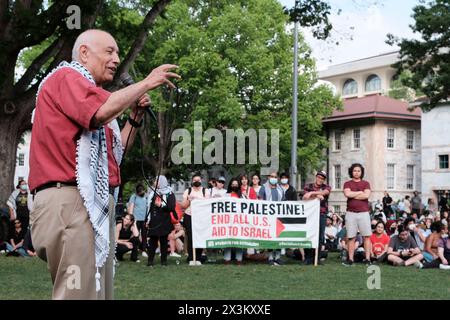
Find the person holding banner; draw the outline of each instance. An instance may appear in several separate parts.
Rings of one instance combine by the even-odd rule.
[[[269,176],[267,181],[261,188],[259,194],[259,198],[263,200],[276,201],[283,201],[285,198],[284,190],[278,183],[278,172],[272,172]],[[269,250],[269,256],[268,261],[270,265],[274,266],[278,266],[282,264],[280,259],[281,257],[281,249],[276,249],[274,250]]]
[[[298,197],[297,192],[295,188],[289,184],[289,176],[287,173],[283,173],[280,177],[281,186],[284,190],[285,198],[286,201],[297,201],[298,199]]]
[[[371,265],[370,258],[371,249],[370,251],[370,237],[372,234],[371,223],[369,211],[369,205],[368,200],[371,192],[371,188],[368,181],[362,180],[364,176],[364,167],[358,163],[353,163],[348,170],[351,180],[344,182],[344,194],[347,199],[347,211],[345,217],[348,241],[348,261],[344,262],[343,265],[348,266],[353,266],[355,246],[355,238],[359,230],[360,234],[364,237],[364,247],[366,258],[364,262]]]
[[[238,179],[234,178],[232,178],[229,183],[228,189],[227,192],[227,196],[235,198],[244,198],[243,193],[240,191],[242,190]],[[237,265],[241,265],[242,264],[243,256],[243,249],[241,248],[235,248],[236,263]],[[224,260],[226,265],[229,265],[231,262],[232,248],[225,248],[224,251]]]
[[[315,182],[305,185],[304,190],[303,200],[307,200],[320,199],[320,211],[319,234],[319,255],[320,257],[320,252],[324,250],[325,240],[325,230],[328,211],[328,198],[331,191],[331,187],[325,183],[327,176],[326,171],[318,171],[315,178]],[[305,264],[313,264],[313,251],[305,248]]]
[[[192,238],[192,221],[191,214],[192,216],[191,208],[191,204],[192,200],[197,199],[205,199],[209,198],[209,194],[207,193],[205,188],[202,187],[202,178],[200,174],[194,174],[192,177],[192,186],[185,190],[183,196],[183,200],[180,206],[185,210],[184,221],[184,225],[186,229],[186,233],[188,238],[188,262],[194,261],[193,255]],[[202,249],[200,248],[195,248],[196,255],[196,259],[199,259],[201,257]],[[201,261],[196,261],[194,264],[201,265]]]

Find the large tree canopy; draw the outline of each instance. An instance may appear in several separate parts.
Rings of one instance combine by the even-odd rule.
[[[450,93],[450,0],[434,0],[429,2],[423,1],[413,9],[413,17],[415,22],[411,27],[414,32],[420,34],[421,39],[399,39],[392,35],[388,35],[388,43],[392,44],[397,43],[400,47],[400,55],[401,61],[395,65],[401,73],[407,69],[413,74],[409,77],[404,77],[402,82],[407,86],[425,94],[429,98],[421,106],[425,111],[433,108],[441,102],[448,100]]]
[[[63,60],[70,60],[72,46],[77,35],[85,29],[99,27],[111,32],[116,37],[121,50],[121,63],[113,83],[109,87],[110,91],[119,88],[121,74],[129,72],[139,79],[160,63],[177,62],[183,77],[180,96],[181,106],[175,113],[169,110],[170,94],[163,90],[154,92],[153,97],[161,131],[159,140],[153,135],[141,135],[147,147],[157,145],[157,150],[146,150],[147,157],[153,168],[163,165],[169,168],[171,163],[167,159],[170,148],[168,141],[173,129],[181,127],[190,128],[194,119],[203,119],[209,127],[220,128],[248,127],[251,120],[268,112],[272,120],[276,116],[289,117],[292,61],[291,55],[292,36],[286,32],[288,18],[278,2],[269,0],[249,1],[226,0],[222,1],[188,0],[174,2],[169,9],[170,0],[108,1],[97,0],[75,1],[81,10],[81,30],[67,28],[67,7],[75,2],[68,0],[49,1],[29,0],[0,0],[0,202],[4,203],[13,185],[17,146],[23,133],[31,128],[31,112],[34,107],[36,92],[42,78]],[[329,12],[326,1],[314,0],[314,6],[301,1],[303,7],[295,13],[300,23],[309,26],[317,26],[317,36],[324,38],[331,27],[327,19]],[[309,58],[308,48],[304,47],[300,54],[305,63],[305,81],[300,81],[300,93],[306,98],[311,91],[315,81],[313,61]],[[20,66],[25,72],[15,74]],[[334,101],[325,105],[332,108]]]

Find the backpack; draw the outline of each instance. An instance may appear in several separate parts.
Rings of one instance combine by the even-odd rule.
[[[180,205],[177,200],[175,208],[175,210],[171,212],[170,211],[171,223],[174,224],[179,224],[182,219],[184,215],[184,213]]]
[[[192,187],[189,187],[188,190],[188,195],[190,195],[192,191]],[[205,198],[205,192],[206,194],[205,188],[202,187],[203,198],[204,196]]]

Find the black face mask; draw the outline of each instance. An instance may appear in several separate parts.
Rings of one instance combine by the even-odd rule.
[[[208,183],[208,188],[211,189],[213,188],[213,185],[210,183]]]
[[[141,197],[144,197],[145,193],[146,192],[144,192],[137,194]]]
[[[392,231],[390,232],[395,232],[396,228],[394,227],[389,229]]]
[[[196,181],[192,183],[192,186],[195,187],[200,187],[201,186],[201,182],[197,181]]]
[[[233,186],[232,188],[231,186],[231,191],[234,192],[236,192],[237,193],[239,189],[239,187],[237,187]]]

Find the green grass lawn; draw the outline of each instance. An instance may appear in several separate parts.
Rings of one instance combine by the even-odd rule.
[[[169,258],[169,267],[163,268],[157,264],[152,268],[147,267],[143,258],[141,263],[123,262],[116,268],[115,291],[116,299],[201,299],[205,300],[212,299],[224,300],[233,299],[383,299],[450,299],[450,272],[443,270],[419,270],[413,267],[394,267],[386,265],[380,266],[381,274],[381,289],[369,290],[366,285],[369,275],[365,265],[355,265],[351,267],[343,267],[335,254],[331,254],[324,266],[302,266],[290,259],[283,266],[274,267],[264,264],[249,263],[239,267],[234,265],[224,266],[221,262],[194,267],[188,265],[183,261],[177,266],[175,258]],[[51,281],[45,263],[36,258],[24,258],[0,256],[0,300],[17,299],[51,299]]]

